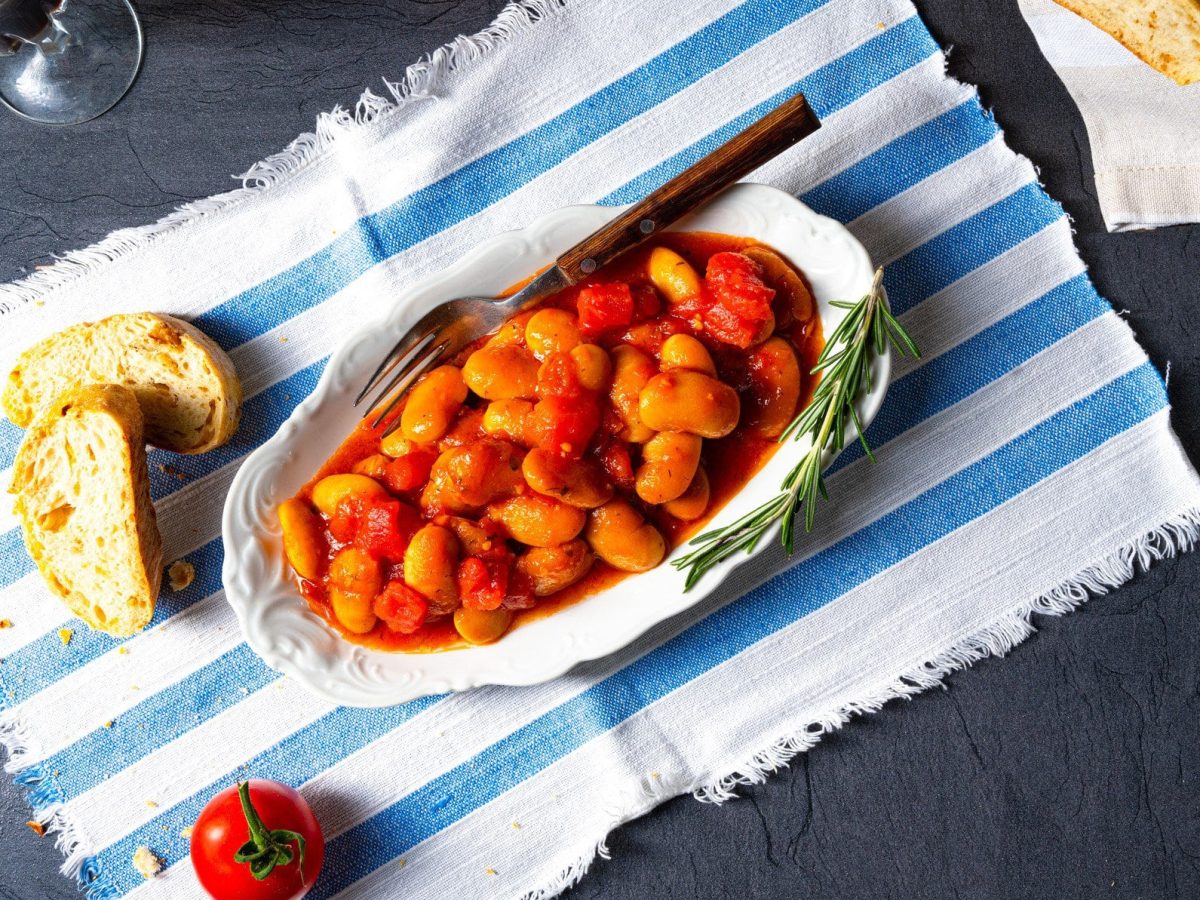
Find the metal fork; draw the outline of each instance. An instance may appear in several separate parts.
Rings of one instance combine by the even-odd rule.
[[[367,418],[384,400],[388,401],[371,426],[377,429],[396,408],[408,387],[421,375],[459,353],[473,341],[489,333],[516,314],[537,305],[548,296],[587,277],[602,266],[714,197],[723,189],[817,130],[821,124],[802,95],[798,93],[557,258],[556,263],[512,296],[506,298],[468,297],[449,300],[429,311],[396,343],[355,399],[355,407],[375,392],[363,415]],[[399,415],[385,429],[385,436],[399,427]]]

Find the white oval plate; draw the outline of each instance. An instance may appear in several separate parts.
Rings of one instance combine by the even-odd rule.
[[[273,438],[248,457],[232,483],[223,514],[224,587],[248,644],[269,666],[292,677],[313,692],[343,706],[389,706],[421,696],[491,684],[527,685],[555,678],[575,664],[614,652],[659,622],[693,606],[707,596],[744,557],[735,557],[707,574],[688,594],[683,592],[683,574],[666,563],[542,619],[518,627],[495,644],[426,654],[386,653],[346,642],[307,606],[299,594],[283,556],[275,508],[310,478],[360,421],[351,399],[399,336],[428,309],[454,296],[493,295],[520,281],[619,213],[624,207],[573,206],[550,213],[524,229],[499,235],[479,246],[457,264],[396,297],[390,314],[355,333],[332,357],[314,393],[299,405]],[[678,223],[673,230],[717,232],[756,238],[786,254],[809,278],[827,336],[846,313],[831,300],[857,300],[868,290],[874,273],[867,252],[843,225],[815,213],[787,193],[763,185],[739,183],[703,209]],[[783,448],[710,523],[727,523],[775,495],[786,472],[809,444],[803,442]],[[891,367],[887,354],[874,363],[872,391],[859,400],[859,418],[869,424],[882,403]]]

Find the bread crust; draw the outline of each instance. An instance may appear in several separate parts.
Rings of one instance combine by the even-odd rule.
[[[134,393],[121,385],[87,385],[67,391],[45,409],[26,434],[15,459],[11,492],[17,495],[15,509],[20,518],[27,548],[52,592],[63,599],[72,612],[94,628],[120,637],[139,632],[151,620],[161,584],[163,561],[161,540],[151,499],[141,411]],[[103,516],[105,535],[129,537],[127,542],[111,541],[107,551],[80,547],[78,558],[65,560],[51,545],[50,533],[73,525],[51,522],[60,498],[66,495],[59,481],[102,478],[116,479],[117,494],[125,501],[93,513]],[[77,425],[93,434],[97,415],[110,418],[121,437],[117,446],[103,445],[106,458],[91,461],[99,471],[88,471],[84,460],[74,460],[66,471],[39,465],[48,447],[62,438],[61,430]],[[117,571],[126,596],[91,596],[72,586],[80,566],[101,567]],[[113,548],[127,545],[132,551],[126,559]]]
[[[17,426],[26,428],[44,406],[81,381],[121,384],[134,392],[143,410],[146,442],[182,454],[202,453],[226,442],[238,428],[243,397],[241,384],[231,360],[211,338],[189,323],[170,316],[151,313],[118,314],[93,323],[82,323],[54,334],[22,353],[8,376],[2,399],[5,413]]]

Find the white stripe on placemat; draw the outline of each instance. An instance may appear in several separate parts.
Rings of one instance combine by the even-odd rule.
[[[1067,280],[1084,272],[1086,267],[1074,252],[1069,220],[1064,217],[925,300],[899,317],[906,327],[919,329],[922,358],[893,356],[893,380],[897,380],[945,351],[959,344]]]

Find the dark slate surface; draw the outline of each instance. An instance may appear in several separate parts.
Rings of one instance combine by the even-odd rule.
[[[1040,620],[1041,632],[1002,661],[991,660],[951,677],[946,686],[852,724],[769,781],[720,808],[680,798],[611,836],[612,862],[600,862],[574,894],[584,897],[1200,897],[1200,698],[1197,694],[1200,554],[1166,562],[1068,618]],[[397,76],[408,62],[458,33],[479,30],[500,10],[501,0],[350,2],[335,0],[183,0],[140,3],[148,47],[143,74],[126,101],[100,120],[63,131],[33,126],[0,112],[0,279],[8,280],[48,256],[95,241],[115,227],[145,223],[187,200],[229,188],[227,177],[280,147],[333,103],[350,101],[379,75]],[[1175,428],[1194,461],[1200,454],[1200,226],[1112,236],[1104,231],[1095,198],[1086,134],[1072,103],[1040,55],[1012,0],[920,0],[920,10],[942,45],[952,45],[951,71],[980,87],[1014,147],[1039,165],[1046,186],[1074,217],[1081,251],[1103,294],[1124,311],[1160,370],[1170,363]],[[26,808],[8,778],[0,780],[0,898],[72,898],[75,888],[55,873],[60,856],[25,827]]]

